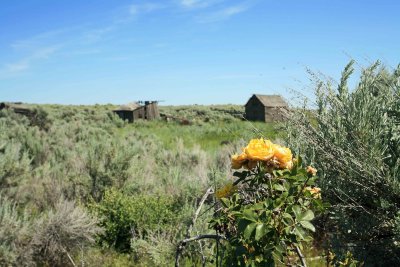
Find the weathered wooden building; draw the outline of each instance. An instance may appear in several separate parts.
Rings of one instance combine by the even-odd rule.
[[[35,116],[36,112],[32,108],[25,105],[23,103],[17,102],[12,103],[8,102],[1,102],[0,105],[0,110],[7,109],[11,110],[18,114],[24,115],[30,117],[31,117]]]
[[[279,95],[264,95],[254,94],[247,102],[245,106],[245,119],[252,121],[262,121],[267,122],[280,121],[284,120],[286,111],[288,110],[288,105],[283,98]]]
[[[130,103],[126,105],[123,105],[113,111],[123,120],[127,120],[132,123],[133,122],[139,119],[151,120],[156,119],[160,117],[157,101],[145,101],[143,106],[138,103]]]

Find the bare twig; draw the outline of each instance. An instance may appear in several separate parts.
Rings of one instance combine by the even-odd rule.
[[[71,263],[74,267],[78,267],[77,266],[68,252],[63,246],[62,248],[66,254]]]
[[[201,257],[202,263],[202,267],[205,267],[206,265],[206,257],[204,256],[203,249],[203,245],[201,241],[198,241],[200,249],[200,253],[202,258]]]
[[[201,210],[204,203],[209,195],[213,193],[213,191],[212,187],[211,187],[207,189],[207,190],[203,196],[195,213],[192,219],[192,221],[188,228],[188,229],[185,236],[187,238],[189,238],[191,234],[191,232],[193,228]]]
[[[307,267],[306,261],[304,256],[298,246],[295,246],[296,250],[297,253],[301,262],[303,267]]]
[[[187,242],[194,241],[202,239],[202,238],[192,240],[190,237],[191,233],[202,208],[205,202],[209,195],[213,193],[214,191],[212,187],[209,187],[203,196],[200,201],[197,209],[187,230],[186,235],[185,234],[186,239],[185,239],[179,243],[176,254],[176,262],[175,266],[179,266],[179,263],[180,253]],[[200,242],[199,244],[201,249],[203,265],[205,261],[205,257],[202,252],[202,246]],[[203,237],[206,238],[208,237]]]

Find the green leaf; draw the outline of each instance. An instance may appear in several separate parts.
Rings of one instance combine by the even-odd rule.
[[[220,200],[222,204],[225,208],[228,208],[230,203],[229,199],[225,198],[221,198]]]
[[[263,210],[264,206],[264,202],[259,202],[255,204],[254,203],[253,208],[256,210]]]
[[[294,205],[292,208],[292,209],[295,214],[296,218],[301,214],[301,207],[297,205]]]
[[[267,222],[271,220],[271,215],[270,217],[271,211],[269,210],[263,210],[259,216],[259,219],[264,222]]]
[[[264,262],[263,261],[264,259],[262,255],[258,255],[255,257],[255,261],[258,263]]]
[[[279,177],[283,176],[284,173],[283,170],[274,170],[273,173],[275,177]]]
[[[315,227],[308,221],[300,221],[300,223],[303,227],[312,231],[313,232],[315,232]]]
[[[244,232],[244,231],[246,228],[251,222],[247,221],[249,220],[243,219],[239,219],[238,224],[238,231],[240,232]]]
[[[275,190],[283,192],[284,191],[286,191],[286,188],[280,184],[276,184],[273,186]]]
[[[233,173],[233,176],[240,177],[242,177],[242,172],[236,171]]]
[[[245,238],[248,239],[250,239],[251,236],[254,231],[255,227],[256,229],[257,224],[256,223],[252,223],[248,225],[247,226],[244,231],[244,233],[243,233]]]
[[[255,240],[258,241],[267,233],[267,228],[265,224],[258,224],[256,227],[256,229]]]
[[[288,224],[289,225],[293,223],[294,221],[291,215],[287,213],[284,213],[282,217],[283,217],[284,221],[283,219],[284,224],[286,221]]]
[[[251,209],[247,209],[243,211],[243,215],[242,218],[245,219],[250,220],[248,221],[256,222],[258,218],[257,214],[252,210]]]
[[[286,252],[286,247],[285,249],[283,245],[282,244],[284,243],[280,243],[276,245],[275,248],[275,252],[276,254],[277,252],[280,257],[281,258],[282,258],[282,254]]]
[[[297,240],[301,240],[305,239],[306,235],[303,229],[298,226],[295,226],[295,232],[297,239]]]
[[[277,250],[276,250],[272,253],[272,257],[276,260],[278,260],[282,261],[283,257],[284,258],[281,252]]]
[[[240,178],[238,179],[237,179],[236,183],[240,183],[241,182],[247,178],[249,173],[248,171],[240,171],[242,172],[237,171],[233,173],[233,176]]]
[[[237,246],[235,250],[236,255],[242,255],[248,252],[247,251],[247,250],[244,246],[240,245],[241,246]]]
[[[299,155],[297,158],[297,166],[301,167],[302,163],[302,159]]]
[[[300,221],[311,221],[314,217],[314,213],[310,210],[308,210],[298,216],[295,217]]]

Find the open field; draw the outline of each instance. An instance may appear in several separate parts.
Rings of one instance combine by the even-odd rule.
[[[399,52],[400,0],[367,1],[151,0],[87,1],[2,0],[0,7],[0,267],[312,267],[373,267],[400,266],[400,75]]]
[[[200,106],[160,107],[161,112],[172,120],[138,121],[129,125],[112,112],[113,105],[77,106],[33,105],[34,113],[17,114],[9,109],[0,110],[0,265],[7,266],[105,266],[170,266],[174,263],[177,244],[185,238],[204,234],[215,236],[216,231],[226,240],[225,245],[217,248],[215,242],[205,241],[188,243],[180,255],[180,266],[215,266],[216,258],[228,266],[266,266],[278,266],[301,262],[310,266],[397,266],[400,261],[400,185],[399,68],[391,72],[375,63],[364,71],[356,88],[349,92],[346,81],[353,71],[351,61],[344,71],[340,85],[335,89],[330,81],[316,80],[317,109],[312,112],[301,108],[293,109],[286,123],[252,123],[242,120],[243,106]],[[206,191],[210,194],[201,200]],[[272,140],[255,139],[262,137]]]
[[[35,245],[30,241],[24,246],[2,250],[4,262],[16,260],[27,246],[33,251],[46,248],[50,254],[38,256],[34,253],[24,256],[31,261],[40,261],[56,265],[68,261],[68,256],[91,265],[99,261],[109,266],[133,264],[167,266],[171,265],[177,240],[183,237],[189,222],[197,206],[197,200],[208,187],[217,187],[231,179],[230,155],[239,151],[247,139],[263,136],[276,140],[280,139],[279,124],[251,123],[238,119],[237,112],[241,107],[219,106],[218,110],[208,106],[161,107],[161,111],[190,121],[190,125],[183,125],[178,121],[140,121],[130,124],[124,123],[111,112],[112,106],[69,106],[46,105],[37,107],[39,114],[35,120],[7,111],[2,111],[0,121],[1,172],[2,206],[10,205],[10,212],[23,227],[19,229],[3,229],[19,236],[25,229],[29,233],[25,240],[39,240],[44,236],[55,242],[50,244],[39,241]],[[73,226],[78,236],[96,232],[96,224],[107,229],[106,235],[98,234],[100,238],[85,251],[76,250],[79,240],[59,241],[48,232],[53,227],[66,232]],[[67,226],[51,220],[52,216],[61,216],[61,221],[68,221],[74,212],[86,219],[80,223],[93,224],[93,229],[87,229],[76,221]],[[111,219],[109,212],[115,209],[125,209],[124,204],[138,211],[126,214],[127,218]],[[206,223],[212,212],[207,212],[194,228],[199,231],[207,231]],[[135,226],[135,233],[123,229]],[[192,254],[192,261],[198,261],[197,255]],[[70,212],[57,214],[66,208]],[[109,198],[104,201],[104,194],[109,194]],[[132,234],[137,237],[130,242]],[[157,212],[156,206],[163,210]],[[64,247],[69,253],[62,252]],[[21,212],[27,216],[22,218]]]

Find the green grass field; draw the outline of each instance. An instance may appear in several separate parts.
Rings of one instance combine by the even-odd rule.
[[[166,149],[172,149],[178,139],[182,140],[185,147],[190,147],[198,146],[205,151],[210,152],[215,152],[224,143],[234,143],[241,140],[247,140],[256,137],[262,137],[270,139],[275,139],[281,137],[279,132],[281,125],[274,123],[251,122],[238,120],[226,121],[218,121],[207,123],[188,125],[182,125],[176,122],[168,122],[156,120],[157,121],[140,121],[135,123],[129,124],[122,128],[116,130],[117,136],[123,137],[130,133],[134,132],[141,135],[151,137],[160,141]]]

